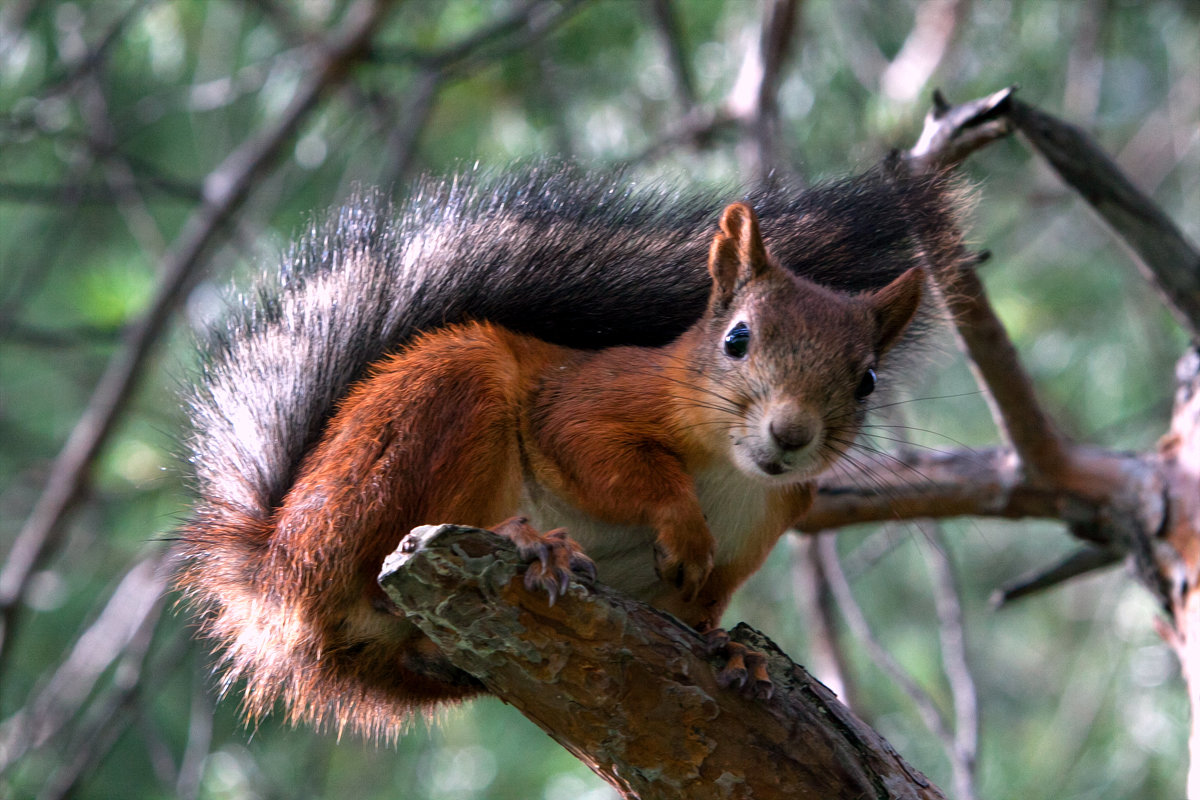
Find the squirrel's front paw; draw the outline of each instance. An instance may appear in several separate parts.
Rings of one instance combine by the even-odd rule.
[[[690,547],[670,547],[661,537],[655,544],[656,571],[660,579],[676,587],[681,591],[686,602],[692,602],[707,580],[713,569],[715,544],[710,537],[708,542],[694,544]]]
[[[528,562],[524,582],[527,589],[533,590],[540,587],[548,594],[550,606],[567,590],[572,572],[576,573],[590,582],[596,579],[596,568],[594,562],[584,554],[579,545],[567,535],[564,529],[556,529],[543,535],[529,525],[526,518],[515,516],[495,527],[492,531],[509,539],[515,544],[522,560]]]

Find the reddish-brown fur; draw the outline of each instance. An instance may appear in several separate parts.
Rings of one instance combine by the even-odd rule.
[[[753,212],[740,203],[727,209],[709,259],[715,284],[707,315],[672,345],[656,349],[624,347],[586,353],[562,348],[485,323],[460,325],[424,334],[399,353],[385,359],[345,397],[272,519],[193,523],[197,541],[238,542],[239,560],[222,562],[221,570],[186,568],[181,582],[209,606],[208,630],[225,645],[230,677],[245,679],[248,711],[260,715],[282,697],[292,718],[393,734],[411,710],[480,691],[473,679],[449,666],[424,636],[391,606],[374,581],[384,557],[417,525],[445,522],[496,528],[536,493],[572,508],[596,549],[599,579],[622,581],[623,558],[645,573],[654,565],[662,579],[636,594],[702,630],[715,627],[734,590],[760,566],[778,537],[807,511],[812,499],[811,478],[830,465],[856,431],[860,414],[846,404],[863,373],[899,336],[921,300],[921,276],[912,270],[875,295],[848,298],[802,281],[773,264],[765,253]],[[842,435],[791,469],[767,431],[834,430]],[[743,474],[742,455],[783,471],[742,478],[758,493],[753,507],[727,514],[720,510],[723,476]],[[744,360],[732,359],[720,349],[728,325],[739,315],[752,322],[755,348]],[[607,559],[611,536],[639,536],[650,530],[641,568],[637,553]],[[712,498],[698,489],[716,485]]]

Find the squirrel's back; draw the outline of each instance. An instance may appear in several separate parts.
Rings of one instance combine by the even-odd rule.
[[[193,430],[187,443],[201,501],[215,500],[259,518],[268,513],[286,493],[299,460],[348,386],[375,360],[424,330],[467,319],[487,320],[561,345],[590,348],[623,344],[656,345],[673,339],[701,315],[707,294],[706,253],[712,228],[728,196],[660,184],[638,187],[619,175],[590,173],[562,165],[544,165],[498,176],[473,173],[422,182],[398,207],[375,193],[355,197],[324,223],[313,225],[283,259],[277,273],[264,275],[251,290],[233,298],[234,313],[207,333],[200,376],[186,399]],[[944,239],[957,243],[956,187],[942,178],[897,176],[881,170],[806,190],[781,183],[751,191],[745,196],[758,213],[767,246],[782,265],[819,283],[849,292],[879,289],[925,256]],[[913,235],[919,227],[936,245]]]

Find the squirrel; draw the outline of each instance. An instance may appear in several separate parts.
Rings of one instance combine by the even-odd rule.
[[[199,501],[177,538],[178,585],[200,614],[203,631],[218,642],[224,690],[244,681],[243,707],[255,719],[282,700],[290,721],[394,737],[413,713],[483,692],[478,681],[456,668],[393,606],[374,580],[384,559],[415,526],[446,521],[491,529],[512,539],[531,562],[526,580],[555,594],[570,569],[582,571],[720,638],[719,619],[735,589],[762,564],[774,543],[812,504],[815,479],[852,446],[885,362],[920,326],[927,304],[926,273],[958,259],[957,190],[946,178],[880,170],[807,192],[777,184],[728,206],[714,226],[711,196],[664,187],[638,191],[564,165],[543,165],[490,182],[475,175],[422,183],[399,213],[377,197],[356,198],[327,229],[316,228],[286,257],[276,285],[264,284],[208,342],[201,377],[188,398],[193,428],[189,442]],[[742,664],[733,651],[724,675]]]

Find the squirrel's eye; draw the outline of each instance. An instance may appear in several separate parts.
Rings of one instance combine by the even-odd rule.
[[[868,368],[864,374],[860,382],[855,391],[855,398],[859,401],[863,400],[875,390],[877,382],[877,376],[874,369]]]
[[[739,321],[726,335],[724,341],[724,351],[730,358],[741,359],[746,356],[750,340],[750,331],[746,323]]]

